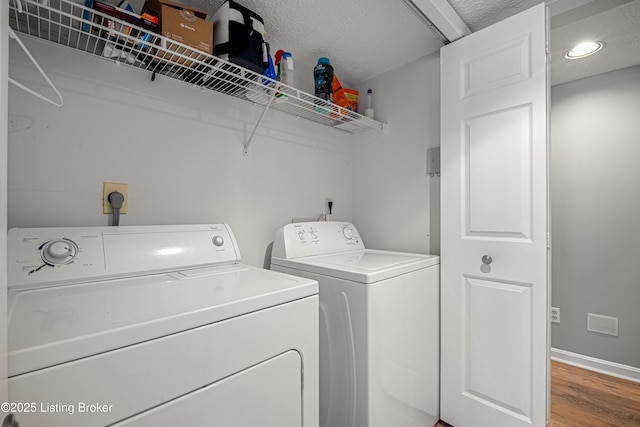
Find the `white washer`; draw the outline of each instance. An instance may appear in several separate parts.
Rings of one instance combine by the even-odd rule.
[[[17,405],[12,409],[22,427],[55,426],[205,426],[318,426],[318,282],[240,264],[238,246],[230,228],[224,224],[215,225],[15,229],[9,231],[8,358],[10,401]]]
[[[432,426],[439,420],[439,256],[365,249],[359,233],[352,224],[343,222],[311,222],[288,224],[276,232],[272,252],[271,269],[319,281],[320,312],[320,427],[347,427]]]

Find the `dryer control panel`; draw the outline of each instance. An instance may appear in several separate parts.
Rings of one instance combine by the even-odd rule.
[[[272,253],[272,257],[287,259],[364,249],[364,245],[358,232],[353,224],[346,222],[304,222],[288,224],[276,231]]]
[[[203,225],[149,226],[93,227],[43,228],[15,228],[10,230],[8,236],[8,290],[39,288],[53,285],[77,283],[120,277],[126,277],[229,263],[240,262],[240,255],[234,235],[226,224],[209,224]]]

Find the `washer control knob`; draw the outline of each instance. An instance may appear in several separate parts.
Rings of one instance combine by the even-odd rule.
[[[354,238],[353,233],[351,229],[347,227],[343,227],[342,229],[342,233],[347,240],[350,240]]]
[[[304,240],[305,236],[305,232],[304,231],[300,231],[299,233],[298,231],[298,236],[300,240]]]
[[[69,240],[65,239],[60,239],[49,242],[42,248],[42,256],[45,261],[52,264],[64,264],[72,261],[75,257],[78,251],[76,244]]]
[[[215,236],[212,241],[214,245],[219,247],[223,245],[224,243],[224,238],[221,236]]]

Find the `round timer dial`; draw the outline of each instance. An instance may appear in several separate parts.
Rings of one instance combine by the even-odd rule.
[[[342,233],[344,237],[348,240],[352,240],[354,236],[353,237],[353,233],[351,229],[347,227],[343,227],[342,229]]]
[[[41,252],[42,259],[47,263],[56,265],[69,263],[74,260],[78,252],[78,247],[73,241],[66,239],[58,239],[47,243],[42,247]]]

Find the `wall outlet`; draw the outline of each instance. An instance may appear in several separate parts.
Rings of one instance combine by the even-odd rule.
[[[111,205],[108,200],[108,197],[111,192],[117,191],[124,195],[124,201],[121,209],[120,210],[120,214],[124,214],[128,213],[128,184],[124,183],[117,183],[103,182],[103,214],[111,214],[113,211]]]
[[[552,323],[560,323],[560,308],[555,307],[551,307],[550,312],[550,318]]]

